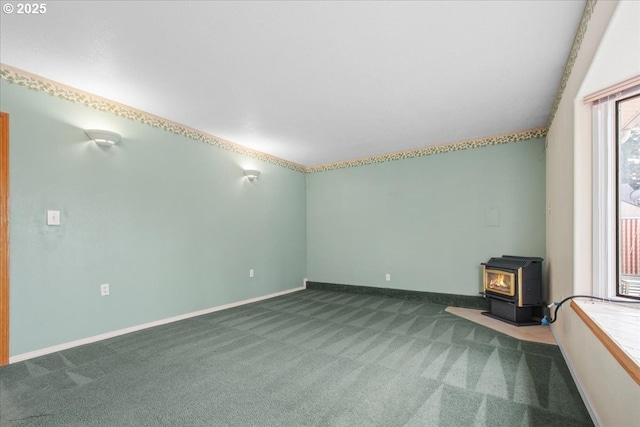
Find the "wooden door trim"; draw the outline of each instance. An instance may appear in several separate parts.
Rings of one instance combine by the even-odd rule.
[[[0,111],[0,264],[3,268],[0,268],[0,365],[6,365],[9,361],[9,247],[9,115]]]

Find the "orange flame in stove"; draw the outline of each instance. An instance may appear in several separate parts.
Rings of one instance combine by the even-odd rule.
[[[505,282],[505,275],[503,274],[493,274],[490,276],[494,276],[490,279],[489,284],[489,288],[491,288],[496,289],[494,288],[509,290],[510,288],[509,284]]]

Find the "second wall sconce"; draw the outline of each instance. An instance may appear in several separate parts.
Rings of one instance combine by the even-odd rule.
[[[258,178],[261,172],[258,170],[252,169],[248,169],[243,171],[248,180],[252,182]]]
[[[105,130],[90,129],[85,131],[86,135],[97,144],[101,146],[110,147],[120,142],[121,136],[117,133]]]

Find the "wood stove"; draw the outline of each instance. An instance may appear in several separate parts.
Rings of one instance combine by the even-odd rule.
[[[539,324],[539,320],[535,320],[535,316],[541,314],[541,309],[544,304],[542,294],[542,258],[505,255],[501,257],[491,258],[487,263],[482,263],[483,281],[483,293],[490,303],[490,311],[481,313],[519,326]]]

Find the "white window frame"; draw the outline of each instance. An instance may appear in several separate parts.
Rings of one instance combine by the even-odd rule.
[[[592,150],[593,204],[592,208],[593,216],[593,296],[612,300],[629,301],[629,299],[617,296],[617,264],[618,260],[617,247],[617,197],[616,160],[617,140],[616,105],[617,101],[631,97],[640,93],[640,87],[635,87],[599,100],[595,102],[592,108],[593,145]]]

